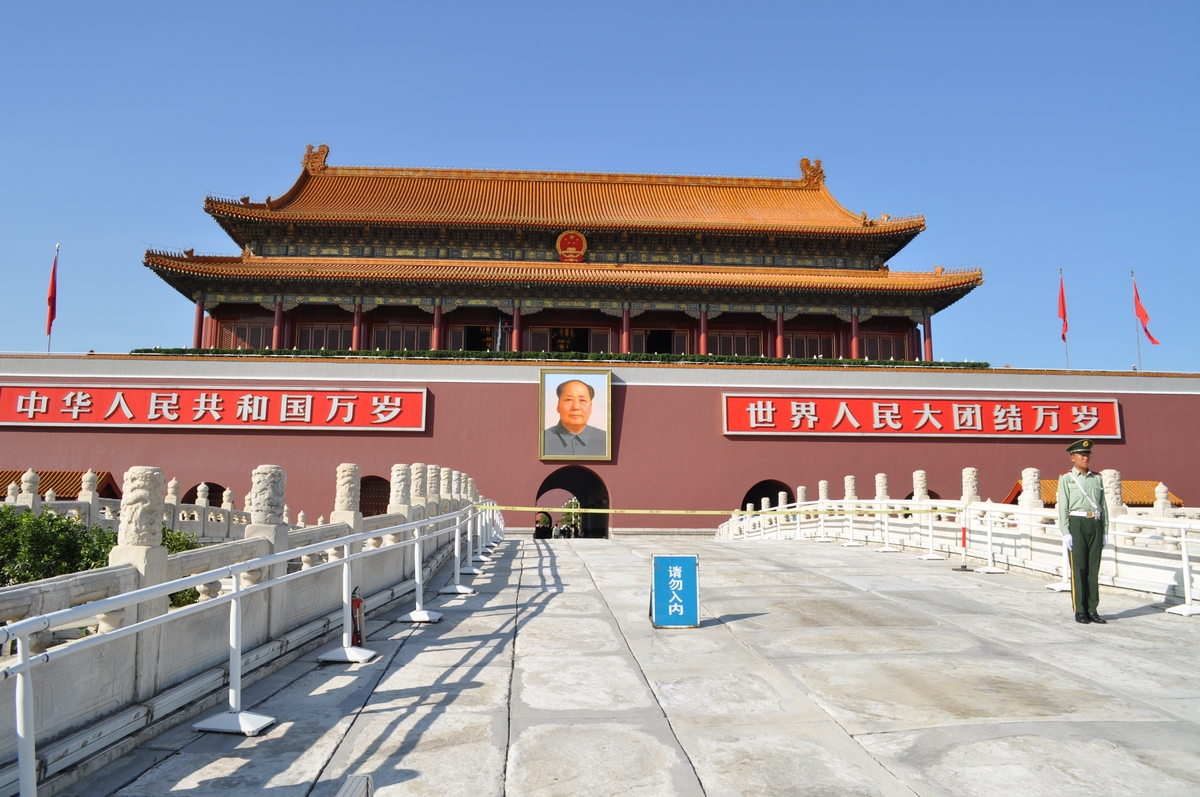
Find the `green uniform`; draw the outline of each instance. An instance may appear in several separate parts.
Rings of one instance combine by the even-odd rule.
[[[1072,594],[1075,613],[1095,614],[1098,606],[1098,576],[1103,547],[1108,535],[1109,519],[1105,500],[1102,477],[1094,472],[1083,473],[1075,467],[1058,479],[1057,507],[1061,529],[1071,537],[1070,552]]]

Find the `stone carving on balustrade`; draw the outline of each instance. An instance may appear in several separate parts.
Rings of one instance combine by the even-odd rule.
[[[479,498],[479,494],[476,487],[475,481],[473,477],[467,477],[466,481],[467,483],[467,492],[468,496],[472,502],[478,502]]]
[[[913,501],[926,501],[930,500],[928,489],[927,473],[923,470],[918,470],[913,473]]]
[[[1121,471],[1113,469],[1106,469],[1101,472],[1106,504],[1106,508],[1110,514],[1110,518],[1128,513],[1128,507],[1123,504],[1123,487]]]
[[[857,500],[856,487],[856,477],[852,475],[848,475],[844,477],[844,494],[847,501]]]
[[[247,498],[247,508],[250,513],[252,524],[263,525],[279,525],[284,523],[285,513],[286,471],[280,465],[259,465],[252,473],[252,488]]]
[[[453,495],[452,484],[453,486],[453,471],[447,467],[440,470],[440,483],[439,492],[441,496],[446,497]]]
[[[423,503],[426,495],[426,490],[427,466],[421,462],[410,465],[412,504]]]
[[[207,483],[201,483],[197,488],[197,496],[195,501],[195,505],[207,508],[209,505],[209,499],[210,489]]]
[[[173,478],[168,482],[165,503],[178,506],[180,503],[180,484],[177,478]]]
[[[227,488],[223,491],[222,498],[222,509],[231,511],[234,510],[234,496],[232,490]]]
[[[797,503],[806,503],[808,499],[807,496],[807,490],[806,486],[800,485],[796,487]]]
[[[1018,500],[1018,506],[1031,509],[1044,508],[1045,505],[1041,497],[1041,476],[1039,468],[1024,468],[1021,474],[1022,490]]]
[[[16,482],[13,482],[9,484],[7,491],[7,495],[5,499],[5,504],[16,504],[19,493],[19,488]]]
[[[337,473],[335,511],[358,512],[360,506],[361,474],[359,466],[355,464],[343,463],[338,466]]]
[[[16,504],[29,507],[32,512],[40,512],[42,501],[39,492],[40,477],[35,471],[29,469],[21,476],[21,489],[16,500]]]
[[[818,483],[818,500],[823,501],[829,500],[829,484],[828,480],[820,480]]]
[[[967,467],[962,469],[962,495],[961,500],[966,503],[980,500],[978,489],[978,469],[971,467]]]
[[[451,473],[451,488],[450,492],[453,497],[458,498],[462,496],[462,472],[454,469]]]
[[[888,477],[886,473],[879,473],[875,475],[875,500],[888,500],[890,496],[888,492],[889,487],[888,482]]]
[[[410,504],[411,486],[411,472],[408,465],[396,464],[391,468],[389,504],[393,506],[406,506]],[[389,508],[389,512],[402,510],[393,510]]]
[[[166,479],[162,470],[154,467],[134,466],[124,474],[120,524],[118,531],[118,546],[160,546],[162,541],[162,522],[165,501]]]

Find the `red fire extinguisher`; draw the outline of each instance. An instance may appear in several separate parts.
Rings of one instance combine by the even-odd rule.
[[[352,591],[351,605],[352,619],[352,645],[359,648],[364,643],[365,633],[365,617],[364,602],[360,597],[358,587]]]

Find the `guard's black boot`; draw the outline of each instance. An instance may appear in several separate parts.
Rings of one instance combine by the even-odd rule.
[[[1089,616],[1091,622],[1101,624],[1106,624],[1106,620],[1097,613],[1092,611]]]
[[[1075,615],[1075,619],[1077,623],[1087,624],[1092,622],[1092,620],[1087,613],[1077,612]]]

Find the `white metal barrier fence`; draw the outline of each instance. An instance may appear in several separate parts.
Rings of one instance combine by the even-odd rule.
[[[936,560],[956,556],[984,561],[974,571],[998,575],[1015,567],[1062,577],[1046,588],[1058,591],[1070,591],[1070,568],[1066,536],[1060,531],[1056,510],[1026,508],[985,502],[892,500],[888,499],[831,499],[780,505],[776,508],[738,512],[718,527],[717,539],[794,539],[856,547],[877,543],[879,553],[895,553],[903,549],[921,549],[921,559]],[[1200,521],[1183,518],[1163,518],[1129,514],[1110,519],[1111,545],[1106,545],[1100,572],[1100,584],[1137,590],[1183,599],[1183,605],[1169,607],[1166,611],[1185,616],[1200,614],[1200,606],[1193,606],[1193,579],[1188,552],[1189,535],[1200,534]]]
[[[442,591],[458,594],[474,594],[461,583],[461,575],[481,572],[470,563],[487,561],[486,553],[503,535],[503,518],[490,501],[439,516],[367,531],[229,565],[146,588],[0,626],[0,647],[16,640],[16,663],[0,669],[0,681],[14,679],[18,760],[17,771],[20,797],[35,797],[40,776],[34,722],[36,711],[32,681],[33,671],[41,665],[92,650],[111,641],[229,604],[228,712],[194,726],[196,730],[239,733],[253,736],[273,723],[275,719],[245,711],[242,705],[242,600],[257,592],[274,588],[285,582],[312,577],[329,568],[342,567],[342,646],[322,660],[351,662],[369,660],[375,653],[353,644],[353,573],[355,563],[385,552],[394,553],[398,547],[412,547],[414,555],[415,608],[401,619],[413,622],[436,622],[442,615],[424,608],[425,574],[421,547],[453,533],[454,551],[453,584]],[[226,579],[231,580],[232,590],[165,614],[71,642],[34,654],[30,651],[30,636],[57,626],[84,623],[101,614],[126,610],[144,601],[163,598],[172,593]],[[300,557],[316,555],[333,547],[341,548],[344,556],[269,580],[247,578],[248,574]],[[357,548],[364,542],[412,530],[415,537],[379,547]]]

